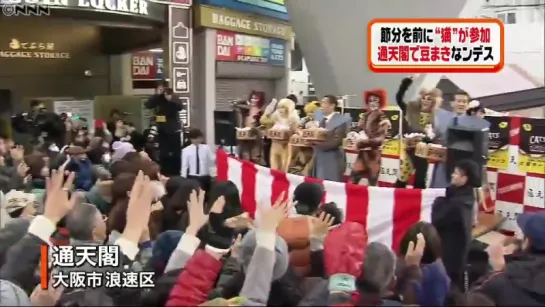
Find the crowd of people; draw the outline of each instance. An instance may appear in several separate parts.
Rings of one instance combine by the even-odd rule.
[[[410,227],[396,248],[378,242],[369,242],[365,225],[344,221],[342,212],[332,203],[322,204],[323,188],[319,183],[302,182],[291,195],[283,193],[275,204],[260,204],[257,214],[244,212],[236,185],[229,181],[212,183],[203,190],[203,181],[190,177],[191,169],[183,176],[163,177],[158,166],[142,148],[136,149],[130,142],[119,140],[112,143],[104,137],[83,138],[58,151],[36,149],[28,154],[6,137],[0,137],[0,187],[2,191],[0,242],[0,305],[5,306],[268,306],[390,306],[411,305],[434,306],[545,306],[545,217],[543,213],[521,214],[517,220],[523,235],[500,245],[489,246],[487,252],[472,247],[471,232],[474,202],[469,184],[479,171],[472,161],[462,161],[457,165],[445,196],[435,200],[431,222],[418,222]],[[148,288],[113,286],[106,281],[94,287],[71,283],[45,289],[41,287],[43,260],[40,247],[45,244],[56,246],[113,246],[121,250],[117,267],[95,267],[90,260],[78,267],[51,268],[46,277],[50,281],[61,272],[101,272],[111,270],[123,273],[148,272],[153,275],[154,287]],[[190,149],[199,148],[197,142]]]

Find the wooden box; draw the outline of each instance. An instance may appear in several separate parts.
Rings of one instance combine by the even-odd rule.
[[[292,133],[290,130],[278,130],[271,129],[267,130],[267,137],[272,140],[280,140],[285,141],[289,140]]]
[[[291,146],[304,147],[310,147],[312,146],[308,140],[303,139],[300,135],[296,134],[294,134],[290,139],[289,143]]]
[[[405,138],[404,141],[406,147],[409,148],[415,148],[417,144],[421,142],[423,138],[422,136],[416,136],[418,137],[409,138]]]
[[[446,147],[441,146],[433,144],[426,144],[421,142],[416,145],[415,155],[419,157],[435,161],[444,162],[446,161],[447,152]]]
[[[255,140],[257,139],[257,135],[254,129],[249,130],[247,129],[241,130],[237,129],[236,132],[236,136],[237,140]]]
[[[326,140],[328,131],[327,130],[319,129],[306,129],[302,130],[302,138],[306,140],[313,141],[324,141]]]

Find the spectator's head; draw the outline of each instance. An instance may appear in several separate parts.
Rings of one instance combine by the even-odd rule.
[[[114,108],[115,109],[111,109],[110,114],[110,118],[116,121],[121,119],[123,117],[123,113],[118,109]]]
[[[56,305],[59,306],[70,306],[74,307],[78,306],[100,306],[107,307],[116,306],[116,305],[110,296],[101,288],[97,289],[86,289],[82,291],[74,291],[63,293],[60,298]]]
[[[166,193],[164,185],[160,181],[161,176],[160,171],[160,166],[156,162],[149,160],[141,160],[141,162],[139,163],[144,175],[148,176],[152,182],[154,186],[156,200],[160,198]]]
[[[297,203],[295,206],[298,214],[311,215],[316,212],[321,202],[324,191],[323,192],[323,187],[320,183],[303,182],[296,187],[294,191],[293,197],[293,201]]]
[[[415,224],[410,227],[400,241],[399,250],[400,253],[403,257],[406,253],[408,248],[409,242],[417,242],[417,236],[420,232],[424,237],[426,244],[421,262],[423,264],[430,264],[441,258],[441,253],[442,249],[441,245],[441,241],[436,229],[432,224],[422,221]]]
[[[236,185],[231,181],[222,181],[214,185],[209,193],[208,202],[208,211],[212,206],[213,204],[220,196],[224,196],[225,202],[224,213],[227,218],[239,215],[243,213],[242,206],[240,199],[240,193]]]
[[[142,160],[142,159],[139,153],[135,151],[131,151],[131,152],[126,153],[122,159],[124,161],[131,162],[129,163],[137,164],[141,162]]]
[[[110,167],[110,172],[112,179],[114,179],[120,175],[126,173],[135,175],[137,174],[139,170],[139,166],[123,160],[119,160],[121,161],[114,162]]]
[[[194,129],[190,129],[187,136],[191,143],[195,145],[203,144],[204,138],[202,131],[198,129],[192,128]]]
[[[108,217],[107,224],[108,228],[108,232],[115,230],[122,234],[126,224],[126,211],[128,207],[128,203],[130,192],[136,178],[136,174],[124,173],[114,178],[113,183],[111,187],[112,191],[112,202],[113,207]]]
[[[315,215],[318,216],[323,212],[329,215],[334,218],[333,225],[339,225],[344,219],[343,213],[342,212],[337,206],[334,202],[329,202],[319,207]]]
[[[155,94],[162,95],[164,93],[166,85],[166,82],[164,81],[158,81],[155,90]]]
[[[373,242],[368,244],[366,248],[364,261],[362,267],[361,274],[356,283],[358,288],[360,291],[382,295],[392,287],[395,281],[396,257],[393,251],[385,245],[379,242]]]
[[[135,150],[132,144],[127,142],[126,142],[117,141],[112,144],[113,155],[112,156],[112,162],[115,162],[120,160],[123,159],[126,154],[130,152],[134,152]]]
[[[49,175],[49,170],[44,159],[45,155],[37,153],[34,153],[29,155],[25,156],[24,160],[29,169],[28,174],[32,176],[33,179],[43,179]]]
[[[66,152],[70,157],[71,158],[75,160],[85,160],[88,158],[87,155],[86,149],[84,147],[76,146],[71,146],[67,148]]]
[[[30,103],[31,110],[34,112],[41,111],[43,109],[45,109],[45,107],[42,101],[38,100],[31,100]]]
[[[13,218],[32,216],[36,215],[36,195],[29,193],[25,193],[21,191],[16,190],[12,190],[5,194],[2,200],[3,204],[2,205],[10,217]]]
[[[66,227],[69,231],[71,238],[80,241],[104,242],[107,236],[106,219],[94,205],[86,203],[77,203],[66,217]]]
[[[457,187],[468,186],[480,186],[481,182],[480,175],[479,176],[480,171],[478,165],[474,161],[468,160],[462,160],[457,163],[454,171],[451,176],[451,184]]]
[[[199,183],[195,180],[185,179],[179,183],[178,187],[172,196],[164,203],[163,226],[165,230],[172,229],[176,229],[185,230],[189,222],[189,216],[187,210],[187,203],[189,200],[190,196],[193,191],[197,191],[200,187]]]
[[[90,141],[89,145],[89,149],[87,151],[87,156],[92,164],[98,165],[100,164],[109,163],[109,146],[107,142],[105,142],[104,138],[100,137],[93,137]]]
[[[545,212],[533,212],[531,213],[524,213],[518,216],[517,223],[522,232],[524,236],[523,245],[523,249],[534,253],[545,254]]]
[[[273,269],[273,280],[277,280],[281,278],[286,272],[288,268],[289,262],[289,255],[288,246],[286,242],[280,236],[276,236],[275,249],[275,261]],[[254,230],[250,230],[243,238],[240,247],[240,251],[238,261],[242,266],[245,271],[248,267],[253,256],[254,252],[257,247],[256,238],[256,233]]]
[[[321,103],[321,108],[325,115],[328,115],[334,113],[338,105],[338,101],[336,97],[333,95],[327,95],[322,98]]]

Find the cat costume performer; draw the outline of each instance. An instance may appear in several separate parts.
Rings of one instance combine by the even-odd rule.
[[[259,134],[260,122],[259,121],[263,114],[264,98],[264,93],[260,92],[252,91],[249,97],[248,101],[236,102],[234,105],[234,110],[237,115],[237,124],[238,128],[252,128],[253,132],[258,134],[257,140],[238,140],[239,157],[257,164],[263,164],[263,139]]]
[[[296,147],[292,146],[290,149],[292,158],[289,162],[288,172],[293,174],[305,176],[309,176],[312,168],[312,163],[313,151],[312,147]],[[303,110],[306,116],[301,119],[300,125],[299,129],[306,129],[317,128],[319,124],[314,118],[314,114],[320,107],[320,102],[314,101],[306,104]]]
[[[396,101],[404,116],[403,120],[402,135],[413,133],[420,133],[424,135],[429,135],[429,131],[432,131],[435,124],[435,110],[439,107],[442,97],[442,91],[436,88],[429,90],[421,90],[417,100],[406,102],[403,100],[406,92],[413,82],[413,77],[408,77],[403,79],[396,95]],[[414,148],[405,148],[405,156],[401,162],[399,176],[395,186],[401,188],[406,188],[410,176],[413,171],[415,172],[414,188],[425,189],[428,167],[428,163],[427,159],[416,157]],[[429,137],[424,137],[424,141],[430,141]]]
[[[350,178],[352,183],[358,184],[363,177],[368,177],[368,186],[377,186],[380,173],[381,150],[391,124],[382,109],[387,105],[386,93],[382,88],[364,92],[365,107],[366,112],[360,114],[360,118],[356,132],[359,133],[355,140],[356,146],[359,150],[356,161],[353,165]]]

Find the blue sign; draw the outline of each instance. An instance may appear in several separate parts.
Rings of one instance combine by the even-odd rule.
[[[194,2],[197,4],[207,5],[230,9],[236,11],[255,14],[281,20],[288,21],[289,19],[286,8],[283,4],[284,0],[195,0]]]
[[[268,57],[269,59],[269,64],[271,65],[280,66],[284,66],[285,64],[285,50],[286,42],[282,40],[278,39],[272,39],[271,37],[270,42],[270,48]]]

